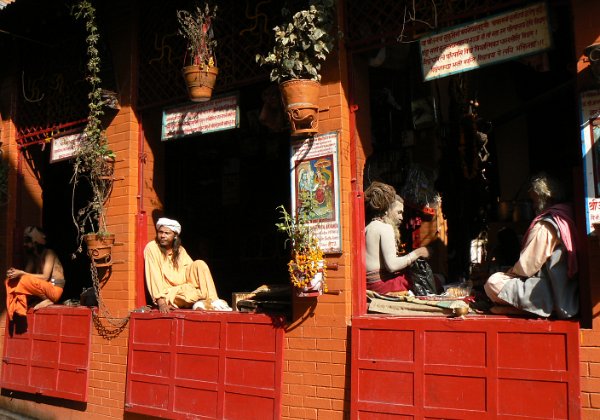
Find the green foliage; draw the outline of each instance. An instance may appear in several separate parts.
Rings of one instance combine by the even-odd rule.
[[[311,209],[304,207],[298,209],[295,216],[292,216],[282,204],[276,208],[280,211],[280,222],[275,224],[278,231],[287,235],[286,243],[290,243],[294,253],[303,253],[307,252],[316,245],[316,238],[309,224],[311,220]]]
[[[197,6],[194,13],[184,10],[177,10],[177,16],[180,27],[178,33],[184,37],[187,41],[187,48],[191,65],[196,65],[200,66],[204,69],[212,67],[216,65],[216,59],[214,54],[217,44],[217,40],[215,39],[212,25],[218,9],[217,5],[211,8],[206,2],[203,9]]]
[[[298,250],[299,251],[307,248],[309,242],[310,230],[307,224],[308,221],[306,215],[302,213],[297,214],[294,218],[290,213],[289,214],[283,205],[276,208],[281,212],[280,223],[275,224],[278,231],[286,234],[287,236],[286,243],[290,242],[294,251]]]
[[[258,64],[272,67],[270,79],[279,83],[292,79],[307,79],[320,81],[321,77],[320,73],[321,65],[326,59],[333,47],[333,38],[330,32],[333,24],[334,0],[311,0],[308,10],[302,10],[292,15],[292,22],[273,28],[275,39],[275,47],[266,55],[256,54],[256,60]]]
[[[298,209],[297,214],[293,216],[289,214],[283,205],[276,208],[281,212],[280,223],[275,224],[277,230],[287,235],[286,243],[290,242],[292,246],[292,257],[288,264],[288,271],[290,275],[290,280],[293,286],[302,290],[314,287],[313,281],[318,272],[322,271],[322,277],[321,279],[324,290],[327,291],[326,276],[326,263],[324,259],[324,251],[320,248],[318,239],[309,224],[312,214],[312,207],[309,202],[308,206],[304,206]]]
[[[89,110],[87,122],[82,140],[74,160],[74,171],[71,181],[74,197],[76,188],[82,180],[86,180],[91,188],[92,196],[89,202],[77,211],[73,207],[73,220],[78,229],[79,241],[80,246],[84,234],[91,231],[95,233],[106,234],[105,205],[112,188],[112,177],[114,170],[114,153],[108,146],[108,141],[100,119],[104,114],[103,106],[106,104],[102,97],[102,92],[100,74],[100,58],[97,46],[100,38],[96,22],[96,10],[90,1],[83,0],[75,5],[72,12],[76,19],[84,20],[87,33],[86,41],[87,45],[87,80],[90,84],[89,101],[88,106]]]

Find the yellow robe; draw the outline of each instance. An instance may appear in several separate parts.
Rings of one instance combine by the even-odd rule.
[[[179,263],[176,269],[171,258],[164,255],[161,251],[157,242],[153,240],[146,245],[144,252],[146,285],[154,303],[160,298],[165,298],[167,303],[179,308],[190,308],[196,301],[207,300],[212,301],[218,299],[212,276],[206,263],[201,260],[193,261],[184,248],[180,247]]]

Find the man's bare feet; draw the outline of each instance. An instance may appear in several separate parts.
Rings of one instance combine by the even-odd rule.
[[[48,306],[53,305],[53,302],[49,299],[45,299],[34,306],[33,309],[35,311],[39,309],[44,308]]]

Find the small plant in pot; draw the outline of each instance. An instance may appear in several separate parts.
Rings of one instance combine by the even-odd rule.
[[[291,215],[282,204],[277,208],[281,213],[280,222],[275,224],[278,231],[287,235],[286,243],[291,245],[292,254],[291,259],[288,263],[288,271],[290,275],[290,281],[298,297],[318,296],[327,291],[326,279],[327,269],[323,251],[319,245],[318,240],[310,223],[310,208],[299,208],[296,215]]]
[[[73,202],[72,217],[78,233],[77,241],[78,245],[77,252],[83,252],[82,243],[86,240],[88,253],[93,262],[100,266],[107,266],[111,264],[111,252],[114,241],[114,235],[109,233],[106,228],[106,203],[112,191],[115,159],[115,154],[108,146],[108,140],[102,125],[101,118],[104,113],[105,102],[101,86],[100,71],[100,61],[97,44],[99,39],[98,31],[95,21],[95,9],[90,2],[84,0],[76,4],[73,13],[76,18],[85,20],[88,35],[86,39],[88,59],[87,64],[87,79],[90,84],[91,89],[88,95],[89,101],[88,105],[89,111],[86,126],[73,163],[74,171],[71,181],[73,188]],[[89,198],[81,208],[76,209],[76,191],[79,186],[90,190]]]
[[[85,239],[88,254],[91,260],[90,269],[93,287],[84,290],[81,296],[82,301],[99,306],[97,311],[92,311],[92,321],[100,336],[108,340],[115,338],[123,332],[129,320],[129,315],[123,318],[114,318],[104,303],[100,292],[102,286],[110,277],[112,270],[112,248],[115,236],[107,231],[106,218],[106,204],[111,193],[114,179],[115,154],[108,148],[108,141],[100,119],[104,114],[104,108],[114,103],[101,87],[100,70],[100,59],[98,45],[100,37],[95,17],[96,9],[89,0],[81,0],[73,7],[72,14],[77,18],[85,21],[87,50],[87,79],[91,87],[88,106],[89,110],[86,126],[73,163],[74,171],[71,181],[73,186],[72,207],[72,217],[78,233],[78,245],[77,252],[83,252],[82,244]],[[81,196],[85,197],[87,202],[77,209]],[[108,321],[110,326],[103,325],[102,317]],[[75,194],[80,187],[84,194]],[[92,292],[95,299],[89,299]]]
[[[331,34],[334,18],[334,0],[310,0],[308,9],[299,11],[293,15],[291,21],[283,25],[274,27],[275,45],[267,55],[256,54],[256,60],[259,64],[272,67],[269,78],[279,84],[285,110],[288,115],[293,136],[309,136],[318,133],[318,103],[321,75],[321,66],[333,48],[333,38]]]
[[[186,55],[184,61],[183,75],[188,89],[190,100],[197,102],[208,101],[211,97],[218,73],[218,68],[216,62],[215,49],[218,41],[214,38],[213,23],[216,17],[218,7],[205,4],[203,8],[197,6],[193,13],[186,10],[178,10],[177,15],[179,26],[179,32],[187,41]]]

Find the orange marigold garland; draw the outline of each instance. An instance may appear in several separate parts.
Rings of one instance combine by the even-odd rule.
[[[307,290],[313,287],[312,282],[316,275],[322,273],[322,278],[323,290],[327,293],[326,275],[327,273],[323,250],[319,246],[318,241],[308,223],[308,216],[304,213],[300,212],[296,217],[292,217],[282,205],[278,207],[282,215],[281,222],[276,224],[278,230],[287,234],[288,240],[292,245],[292,258],[288,264],[288,270],[291,282],[294,287]]]
[[[323,252],[318,245],[316,238],[314,237],[308,250],[304,252],[298,252],[294,253],[293,257],[288,264],[288,270],[292,284],[296,287],[302,289],[307,288],[311,288],[311,283],[318,273],[322,273],[322,279],[324,291],[327,292],[326,275],[326,265]]]

